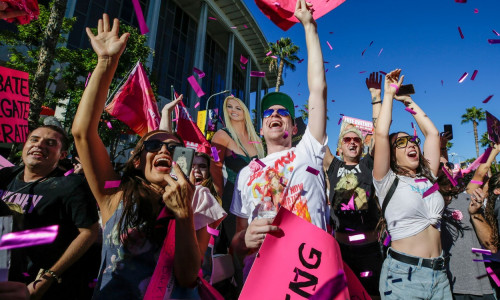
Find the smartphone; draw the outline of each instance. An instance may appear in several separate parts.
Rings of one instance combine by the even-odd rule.
[[[408,85],[403,85],[401,86],[396,94],[399,95],[406,95],[415,94],[415,92],[413,84],[406,84]]]
[[[179,166],[188,179],[191,171],[195,150],[190,148],[182,147],[176,147],[174,151],[173,158],[172,158]],[[172,168],[171,174],[170,174],[173,178],[177,178]]]
[[[449,140],[452,140],[453,138],[453,134],[452,125],[450,124],[445,124],[444,127],[444,132],[445,134],[448,133],[450,134]]]

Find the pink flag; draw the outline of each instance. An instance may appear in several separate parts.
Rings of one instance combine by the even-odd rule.
[[[285,31],[292,27],[294,24],[299,22],[297,18],[294,15],[296,1],[282,0],[278,2],[275,0],[255,0],[256,4],[265,16],[268,18],[280,28]],[[328,1],[322,0],[308,0],[307,2],[313,3],[314,12],[312,17],[316,20],[323,16],[344,2],[346,0],[332,0]]]
[[[141,136],[145,135],[147,132],[158,129],[160,123],[158,107],[148,78],[142,64],[138,62],[126,81],[120,88],[109,105],[104,109],[110,114],[126,124],[136,133]]]
[[[486,162],[492,150],[492,148],[490,147],[480,156],[472,163],[469,166],[464,172],[465,173],[467,173],[476,169],[480,166],[479,165]],[[466,171],[468,172],[465,172]]]
[[[11,9],[20,10],[26,12],[26,15],[20,16],[13,18],[5,19],[6,22],[21,24],[21,25],[28,24],[33,20],[38,19],[39,15],[39,8],[37,0],[1,0],[8,5],[6,11],[13,10]]]
[[[177,132],[185,142],[186,147],[193,148],[198,152],[202,152],[211,155],[211,147],[209,143],[192,118],[183,102],[181,100],[175,109],[178,116],[177,127]]]
[[[247,58],[242,55],[240,55],[240,61],[242,64],[246,64],[248,62],[248,58]]]

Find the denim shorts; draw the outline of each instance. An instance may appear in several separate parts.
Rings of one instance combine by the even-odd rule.
[[[382,299],[453,299],[451,293],[449,281],[445,269],[441,270],[434,270],[420,265],[413,265],[401,262],[388,255],[384,261],[381,272],[379,286],[380,294]],[[407,256],[416,257],[404,253],[398,252]],[[393,249],[390,250],[397,252]]]

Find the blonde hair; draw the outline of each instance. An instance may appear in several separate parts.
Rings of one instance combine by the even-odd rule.
[[[238,146],[242,147],[242,144],[238,135],[232,126],[231,120],[228,113],[227,108],[227,100],[233,100],[237,101],[243,110],[244,114],[245,124],[246,130],[251,141],[256,141],[260,142],[261,140],[257,134],[254,128],[248,109],[244,103],[240,99],[233,96],[229,96],[224,99],[223,107],[224,119],[226,127],[229,131],[231,136],[235,141]],[[257,151],[259,159],[265,157],[263,147],[261,143],[254,143],[253,145]]]

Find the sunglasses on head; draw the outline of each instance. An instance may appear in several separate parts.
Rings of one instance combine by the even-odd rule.
[[[352,143],[350,142],[353,141],[356,143],[359,143],[360,144],[362,140],[360,139],[362,138],[356,137],[343,137],[342,141],[346,144]]]
[[[173,153],[176,147],[179,146],[183,146],[178,143],[174,142],[165,142],[158,140],[146,140],[148,141],[144,141],[144,149],[148,152],[155,152],[160,151],[164,144],[169,152],[169,153]]]
[[[408,143],[410,141],[417,145],[420,145],[420,139],[417,137],[408,136],[404,136],[402,137],[398,137],[393,144],[396,148],[403,148],[407,147]]]
[[[281,116],[283,117],[287,117],[290,116],[290,112],[286,109],[282,108],[278,109],[266,109],[263,113],[263,118],[267,118],[271,116],[275,111]]]
[[[454,168],[454,164],[450,162],[445,162],[447,163],[440,162],[439,168],[443,168],[441,167],[445,166],[450,169],[453,170]]]

